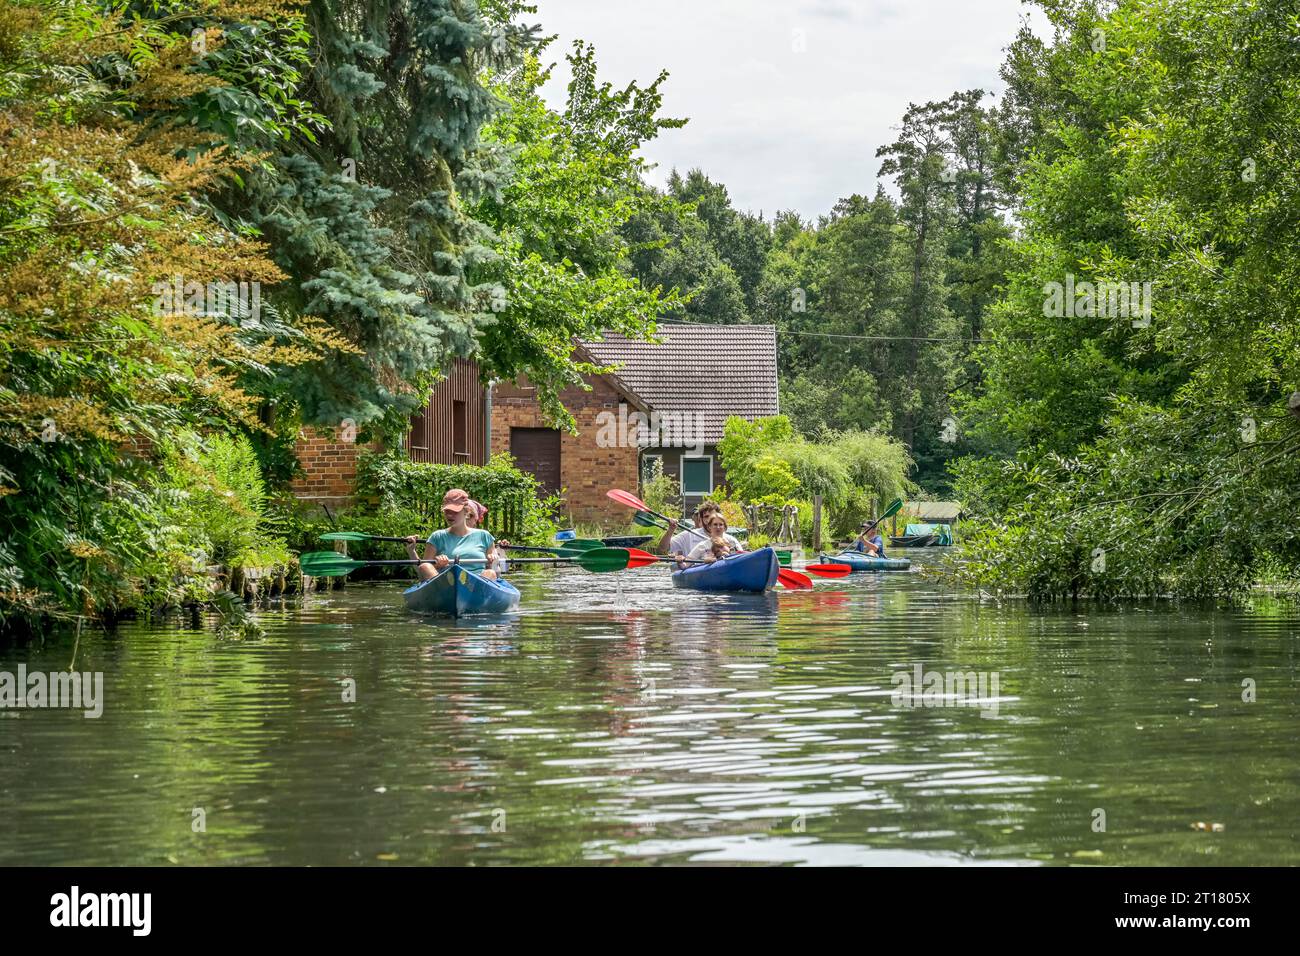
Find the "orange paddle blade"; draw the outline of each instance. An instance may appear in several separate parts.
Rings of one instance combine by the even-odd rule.
[[[830,563],[826,564],[810,564],[805,566],[804,572],[821,577],[834,578],[844,577],[852,573],[852,568],[848,565]]]
[[[778,582],[788,588],[795,589],[812,589],[813,585],[811,579],[807,576],[798,572],[785,568],[781,568],[778,573]]]

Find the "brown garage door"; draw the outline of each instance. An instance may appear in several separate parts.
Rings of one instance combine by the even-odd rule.
[[[560,433],[557,429],[512,427],[510,433],[511,453],[520,469],[534,475],[541,485],[540,493],[545,496],[559,492],[561,483],[560,459],[561,441]]]

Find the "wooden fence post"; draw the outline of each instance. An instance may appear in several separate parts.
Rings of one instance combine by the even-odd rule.
[[[818,494],[813,496],[813,513],[812,522],[813,550],[819,552],[822,546],[821,541],[822,496]]]

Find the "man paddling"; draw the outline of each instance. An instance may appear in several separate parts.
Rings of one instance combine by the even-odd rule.
[[[877,529],[877,522],[861,523],[859,535],[854,543],[854,550],[876,557],[885,558],[883,538]]]
[[[690,530],[677,531],[678,523],[676,519],[669,518],[667,529],[656,546],[656,550],[677,558],[678,566],[684,566],[683,562],[694,548],[702,542],[708,540],[707,536]],[[709,516],[713,514],[723,514],[719,504],[710,500],[700,502],[693,516],[697,528],[705,525]]]

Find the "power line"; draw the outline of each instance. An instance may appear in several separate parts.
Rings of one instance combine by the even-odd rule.
[[[992,340],[942,337],[916,336],[880,336],[823,332],[809,331],[785,330],[776,328],[776,335],[793,335],[867,341],[904,341],[937,342],[972,344],[980,344]]]

